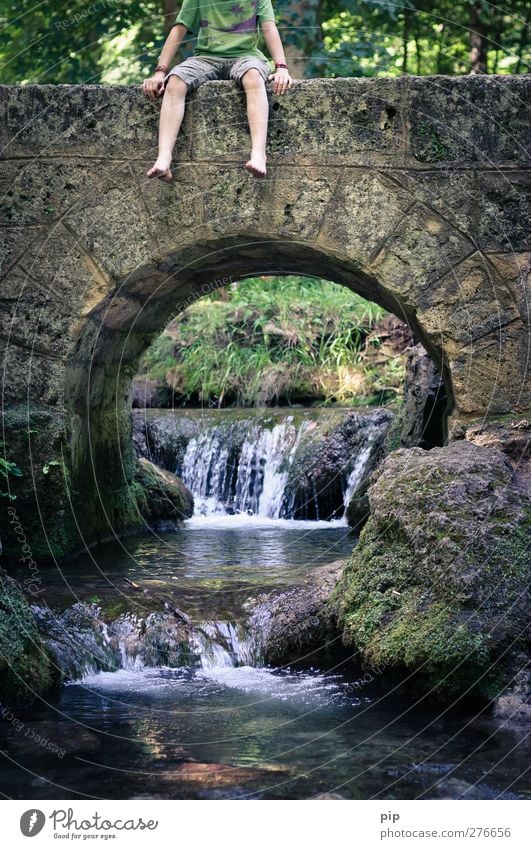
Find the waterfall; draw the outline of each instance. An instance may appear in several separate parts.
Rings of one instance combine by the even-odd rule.
[[[214,426],[189,441],[179,475],[192,492],[201,512],[206,515],[217,512],[246,513],[267,518],[281,518],[289,468],[295,456],[297,447],[304,433],[311,425],[307,421],[296,427],[291,416],[287,416],[284,421],[270,428],[257,423],[250,426],[238,452],[231,450],[231,444],[223,428]]]
[[[365,443],[356,454],[344,489],[344,502],[346,506],[353,497],[363,480],[370,470],[370,462],[371,454],[374,449],[374,443],[378,429],[374,424],[370,424],[367,429]]]
[[[57,615],[48,607],[35,605],[32,609],[39,623],[39,629],[62,677],[68,681],[76,681],[95,673],[121,670],[136,671],[157,667],[209,669],[255,665],[259,660],[259,647],[257,635],[248,633],[241,623],[210,620],[187,624],[170,613],[151,613],[144,617],[133,613],[124,613],[107,625],[103,619],[100,608],[95,605],[79,602]]]
[[[257,653],[252,641],[240,625],[228,622],[218,621],[200,622],[193,630],[190,640],[191,647],[199,659],[200,668],[209,669],[223,667],[252,666],[257,663]]]
[[[269,519],[336,520],[341,518],[350,499],[375,465],[393,415],[385,409],[364,410],[332,410],[270,411],[207,411],[142,411],[142,418],[135,417],[136,445],[141,453],[180,476],[194,496],[196,515],[205,516],[242,514]]]

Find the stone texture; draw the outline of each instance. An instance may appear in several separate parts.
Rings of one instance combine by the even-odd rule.
[[[344,566],[344,561],[337,561],[326,566],[315,569],[306,580],[305,584],[279,594],[274,594],[261,598],[253,609],[249,623],[250,630],[257,644],[259,652],[266,663],[276,666],[297,662],[315,663],[324,656],[337,650],[337,627],[333,614],[329,608],[328,603]]]
[[[369,80],[350,79],[298,81],[288,97],[277,98],[271,94],[270,126],[268,150],[272,162],[328,163],[331,158],[338,164],[375,165],[385,164],[402,155],[404,150],[403,121],[401,114],[402,82],[374,78]],[[192,151],[194,160],[215,161],[237,160],[243,163],[249,144],[249,137],[245,119],[243,94],[223,82],[215,82],[199,88],[192,107]]]
[[[162,522],[172,522],[177,526],[181,525],[183,520],[192,516],[194,507],[193,497],[188,489],[176,475],[155,465],[144,457],[139,457],[136,479],[143,491],[138,500],[140,512],[150,526],[156,526]]]
[[[34,616],[19,584],[7,575],[4,571],[0,569],[0,702],[3,710],[29,703],[47,692],[53,682],[52,665],[44,644],[39,637]],[[3,718],[10,719],[6,713]]]
[[[526,105],[529,101],[530,76],[513,77],[509,86],[504,77],[495,75],[470,75],[460,78],[440,76],[407,79],[407,116],[409,136],[408,165],[411,159],[422,166],[444,168],[470,164],[476,167],[488,167],[520,163],[528,142],[528,117]]]
[[[154,106],[143,95],[139,86],[45,85],[1,87],[7,94],[7,134],[9,155],[25,154],[46,155],[53,154],[91,156],[126,160],[132,157],[150,157],[156,152],[156,136],[159,105]],[[189,150],[189,122],[185,121],[183,133],[177,147],[177,154]],[[112,110],[113,124],[109,126],[109,114]]]
[[[376,273],[395,294],[414,303],[417,291],[430,286],[439,278],[451,272],[453,266],[473,250],[473,243],[448,224],[446,220],[419,206],[404,218],[382,247],[380,254],[371,265]]]
[[[478,204],[478,190],[475,172],[448,169],[444,171],[440,170],[419,171],[415,170],[405,170],[401,172],[392,172],[392,180],[408,193],[412,203],[416,201],[422,208],[436,213],[457,229],[475,238],[476,226],[476,212]]]
[[[465,438],[475,444],[496,449],[505,455],[513,468],[514,477],[513,481],[515,486],[523,492],[527,497],[531,499],[531,423],[530,419],[508,417],[507,419],[500,421],[486,419],[470,426],[466,431]]]
[[[531,175],[529,171],[495,171],[478,174],[478,189],[479,211],[478,218],[479,224],[478,245],[485,250],[498,250],[502,248],[511,253],[529,249],[529,236],[527,223],[531,216],[530,193]]]
[[[385,241],[389,238],[414,202],[409,192],[400,189],[383,175],[377,172],[345,169],[337,188],[333,209],[341,208],[344,214],[339,217],[332,214],[324,222],[319,239],[319,243],[346,246],[355,255],[360,263],[369,264]]]
[[[408,351],[404,388],[404,405],[401,415],[402,424],[400,442],[405,447],[418,447],[428,449],[444,443],[444,436],[441,426],[447,401],[445,389],[442,379],[433,362],[421,345],[417,344]]]
[[[159,105],[146,100],[138,87],[50,86],[0,87],[2,148],[0,286],[4,320],[1,330],[4,405],[41,404],[68,414],[71,444],[66,456],[76,480],[71,483],[95,516],[82,509],[86,540],[123,531],[122,523],[139,516],[133,490],[134,456],[129,443],[131,382],[139,356],[160,329],[181,309],[228,279],[267,273],[301,273],[332,278],[404,318],[443,371],[453,397],[455,426],[480,413],[523,412],[531,405],[528,371],[529,288],[523,238],[527,209],[525,200],[524,97],[529,78],[481,76],[456,78],[302,80],[282,99],[270,93],[269,178],[256,182],[243,169],[249,142],[243,95],[229,82],[207,83],[190,97],[182,133],[177,145],[173,185],[147,180],[145,172],[155,152]],[[109,491],[102,495],[113,525],[103,513],[95,486],[87,445],[91,445]],[[65,492],[55,506],[67,510]],[[125,455],[116,460],[116,439]]]
[[[345,643],[359,652],[366,666],[381,666],[401,673],[422,690],[450,700],[461,696],[491,698],[506,686],[514,673],[512,664],[523,647],[529,604],[527,579],[531,503],[515,485],[512,467],[501,452],[462,440],[427,452],[419,448],[397,450],[386,458],[369,493],[372,514],[333,594]]]

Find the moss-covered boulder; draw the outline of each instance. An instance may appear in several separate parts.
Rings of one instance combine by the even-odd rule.
[[[498,451],[461,441],[428,452],[418,448],[398,450],[387,457],[369,491],[371,516],[337,586],[333,598],[345,644],[358,650],[365,665],[401,672],[420,689],[447,699],[463,696],[493,698],[512,677],[511,661],[522,648],[527,616],[527,570],[531,513],[529,501],[514,485],[513,471],[507,459]]]
[[[181,480],[174,474],[157,466],[142,456],[138,461],[136,476],[137,496],[137,501],[140,512],[144,519],[151,525],[158,527],[162,524],[168,522],[178,525],[185,519],[190,518],[193,514],[194,507],[193,496]]]
[[[40,638],[33,613],[18,584],[2,570],[0,570],[0,702],[5,706],[22,706],[30,703],[37,697],[49,690],[53,682],[52,666],[47,650]]]
[[[10,509],[1,511],[0,526],[4,557],[17,562],[22,555],[36,559],[59,558],[82,545],[76,526],[75,518],[80,518],[77,512],[74,517],[65,497],[65,488],[71,487],[70,474],[64,459],[68,454],[68,428],[64,412],[20,405],[0,413],[0,420],[2,428],[3,452],[6,459],[17,466],[19,471],[16,475],[11,475],[1,488],[12,495]],[[73,499],[77,493],[71,492]]]

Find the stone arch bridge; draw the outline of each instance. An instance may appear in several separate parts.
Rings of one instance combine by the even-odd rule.
[[[282,100],[272,95],[268,179],[256,182],[242,168],[248,140],[242,95],[227,82],[207,83],[192,96],[175,154],[174,183],[167,185],[144,177],[155,152],[158,111],[135,87],[33,86],[1,88],[1,253],[2,437],[6,458],[22,467],[23,477],[9,475],[4,485],[18,500],[0,500],[5,545],[16,553],[26,538],[33,554],[59,555],[122,531],[141,520],[136,507],[130,427],[130,386],[140,355],[178,310],[229,279],[272,272],[318,275],[344,285],[405,318],[442,371],[452,406],[448,431],[455,437],[469,421],[523,412],[529,408],[529,289],[526,281],[525,224],[526,105],[529,77],[303,80]]]

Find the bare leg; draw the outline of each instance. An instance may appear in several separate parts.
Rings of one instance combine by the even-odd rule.
[[[250,129],[252,148],[250,158],[245,165],[246,169],[256,177],[264,177],[266,173],[266,145],[269,107],[267,95],[263,78],[256,69],[251,68],[243,75],[242,84],[246,94],[247,106],[247,115]]]
[[[173,149],[184,117],[185,99],[188,88],[187,84],[175,75],[171,75],[166,86],[161,109],[159,129],[158,157],[154,165],[147,173],[147,177],[157,177],[168,183],[172,179],[171,164]]]

